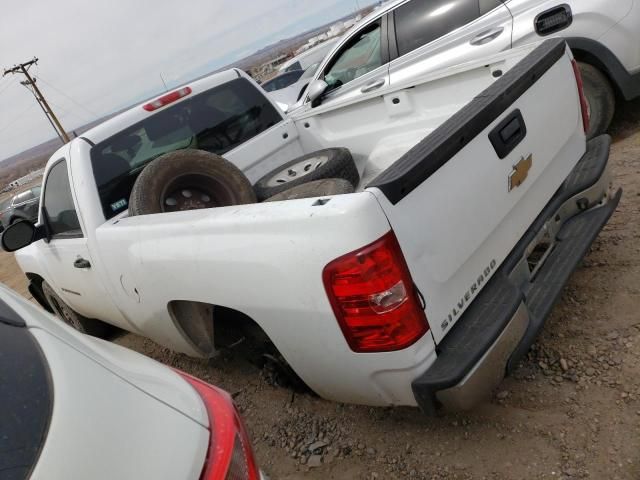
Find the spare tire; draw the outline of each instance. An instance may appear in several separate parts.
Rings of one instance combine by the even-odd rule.
[[[129,207],[129,216],[135,216],[189,210],[211,208],[256,203],[256,197],[250,183],[243,173],[234,165],[220,156],[200,150],[186,149],[162,155],[147,166],[138,177],[131,192]]]
[[[266,200],[293,187],[313,181],[332,178],[338,178],[346,180],[356,189],[360,179],[359,173],[354,161],[348,149],[342,148],[330,148],[302,156],[279,167],[263,177],[253,186],[259,201]]]
[[[323,179],[299,185],[276,195],[266,200],[265,202],[272,202],[299,199],[338,195],[352,193],[356,190],[349,181],[342,179]]]

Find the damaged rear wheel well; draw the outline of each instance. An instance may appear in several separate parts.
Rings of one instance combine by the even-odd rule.
[[[205,356],[213,356],[217,350],[228,348],[240,342],[248,340],[257,346],[265,346],[272,343],[262,328],[248,316],[234,309],[201,302],[176,300],[169,303],[168,310],[176,325],[183,334],[197,350]]]
[[[261,368],[264,367],[271,371],[273,376],[277,377],[277,383],[288,386],[300,391],[306,391],[307,387],[290,366],[265,332],[251,317],[234,309],[205,303],[190,301],[171,301],[169,305],[169,311],[177,327],[196,349],[205,357],[212,357],[219,351],[240,355],[249,362]]]

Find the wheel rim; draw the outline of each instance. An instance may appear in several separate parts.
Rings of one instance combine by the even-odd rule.
[[[271,177],[267,183],[268,187],[274,187],[286,184],[297,179],[313,172],[328,162],[328,157],[324,155],[320,155],[302,160],[280,171]]]
[[[77,319],[76,316],[71,313],[66,305],[62,306],[55,298],[51,298],[53,305],[54,309],[59,317],[66,323],[78,331],[83,332],[84,330],[82,326]]]
[[[212,208],[216,206],[210,192],[206,192],[199,188],[193,188],[185,187],[168,193],[164,200],[164,204],[163,207],[166,212]]]
[[[172,212],[213,208],[235,204],[235,197],[229,186],[215,178],[206,175],[194,174],[188,174],[177,178],[166,188],[161,196],[161,208],[163,212]]]

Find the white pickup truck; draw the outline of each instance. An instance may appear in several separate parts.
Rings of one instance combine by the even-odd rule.
[[[294,371],[315,393],[332,400],[378,406],[409,405],[432,413],[440,407],[468,409],[493,390],[532,344],[567,280],[617,206],[622,191],[613,192],[607,168],[610,140],[606,135],[585,142],[588,115],[577,65],[563,40],[547,40],[410,80],[337,104],[323,105],[286,117],[245,74],[235,69],[206,78],[121,114],[60,149],[46,165],[38,226],[20,221],[2,234],[3,249],[14,251],[35,299],[81,329],[97,331],[97,320],[150,338],[162,345],[193,356],[212,356],[229,331],[264,336]],[[290,196],[290,200],[257,203],[251,188],[270,178],[266,186],[280,187],[316,165],[289,163],[304,154],[338,146],[351,154],[359,178],[344,174],[356,191],[322,191],[314,198]],[[196,161],[212,156],[211,165],[236,166],[234,189],[218,184],[232,201],[214,200],[194,186],[208,167]],[[217,207],[181,211],[182,207]],[[328,160],[317,155],[318,166]]]

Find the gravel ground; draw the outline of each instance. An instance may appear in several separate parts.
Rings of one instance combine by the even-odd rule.
[[[576,271],[539,339],[514,375],[504,381],[493,399],[470,413],[427,418],[414,408],[383,409],[337,404],[275,385],[270,375],[233,356],[223,355],[209,362],[190,359],[134,335],[124,335],[116,342],[230,390],[245,417],[261,466],[274,479],[564,479],[640,479],[640,311],[640,162],[640,101],[621,106],[613,127],[614,143],[611,162],[616,180],[626,191],[619,209],[596,242],[581,268]],[[11,256],[0,254],[0,280],[28,296],[24,282]]]

